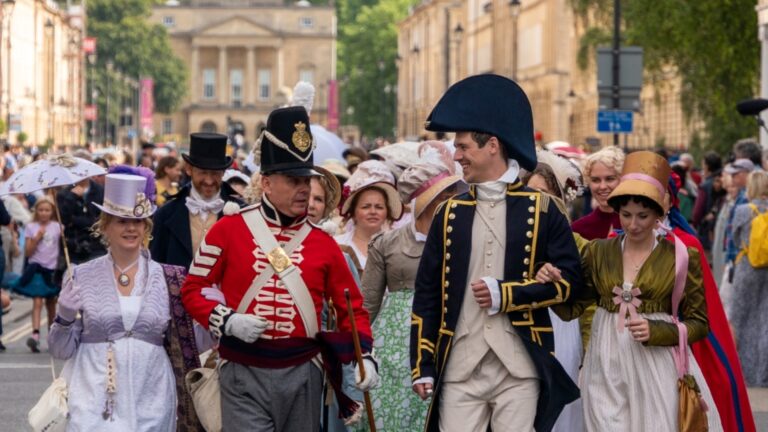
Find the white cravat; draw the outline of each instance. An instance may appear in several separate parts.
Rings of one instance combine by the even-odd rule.
[[[185,204],[190,214],[197,215],[204,221],[207,219],[209,213],[217,214],[222,211],[225,203],[220,197],[220,190],[216,196],[210,199],[205,200],[193,186],[190,192],[190,196],[187,197]]]
[[[508,159],[508,168],[504,174],[498,179],[494,181],[490,181],[476,184],[477,198],[482,201],[499,201],[504,199],[508,184],[516,181],[520,170],[518,162],[513,159]]]

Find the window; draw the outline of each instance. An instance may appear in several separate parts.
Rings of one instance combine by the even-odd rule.
[[[299,23],[301,28],[312,28],[314,25],[314,19],[311,17],[301,17],[300,19],[300,23]]]
[[[241,69],[234,69],[230,71],[230,74],[231,102],[233,106],[238,108],[242,106],[243,72]]]
[[[169,135],[173,133],[173,120],[169,118],[165,118],[167,119],[163,119],[162,126],[162,134],[165,135]]]
[[[260,100],[269,100],[271,93],[271,69],[259,69],[258,74],[258,96]]]
[[[168,28],[174,27],[175,25],[175,18],[172,16],[164,16],[162,20],[164,26]]]
[[[314,83],[314,69],[312,68],[301,68],[299,71],[299,81],[304,81],[309,83],[312,84]]]
[[[215,69],[203,69],[203,99],[210,100],[215,97],[216,73]]]

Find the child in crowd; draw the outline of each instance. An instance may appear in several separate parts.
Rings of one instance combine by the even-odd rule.
[[[33,334],[27,341],[28,347],[35,353],[39,352],[39,338],[42,307],[44,301],[46,306],[49,326],[55,317],[56,299],[60,289],[54,282],[53,275],[57,265],[59,252],[59,244],[61,236],[61,226],[56,217],[55,204],[49,197],[45,196],[38,199],[33,208],[33,221],[24,228],[25,245],[24,247],[27,263],[21,276],[13,285],[13,289],[22,294],[33,298],[32,324]]]

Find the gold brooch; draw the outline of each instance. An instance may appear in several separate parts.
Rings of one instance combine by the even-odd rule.
[[[307,125],[300,121],[294,124],[295,130],[292,135],[292,142],[301,152],[305,152],[311,145],[312,139],[310,135],[306,130]]]
[[[267,258],[271,265],[274,269],[276,273],[280,273],[292,265],[292,263],[290,259],[285,252],[281,247],[276,247],[267,254]]]

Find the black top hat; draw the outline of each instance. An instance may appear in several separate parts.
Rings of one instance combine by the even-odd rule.
[[[313,152],[315,145],[310,128],[309,117],[305,108],[301,106],[296,106],[277,109],[271,112],[268,119],[266,128],[263,132],[260,145],[260,163],[261,173],[266,174],[279,173],[294,176],[315,176],[319,175],[313,168]]]
[[[464,131],[486,133],[497,137],[507,151],[508,156],[518,161],[521,167],[532,172],[537,166],[531,106],[525,93],[514,81],[498,75],[484,74],[470,77],[456,83],[447,90],[430,114],[425,124],[427,130],[438,132],[459,132]]]
[[[226,155],[227,138],[225,135],[213,133],[194,133],[190,135],[190,150],[189,154],[183,154],[183,159],[189,164],[198,168],[212,170],[225,170],[232,164],[233,158]]]

